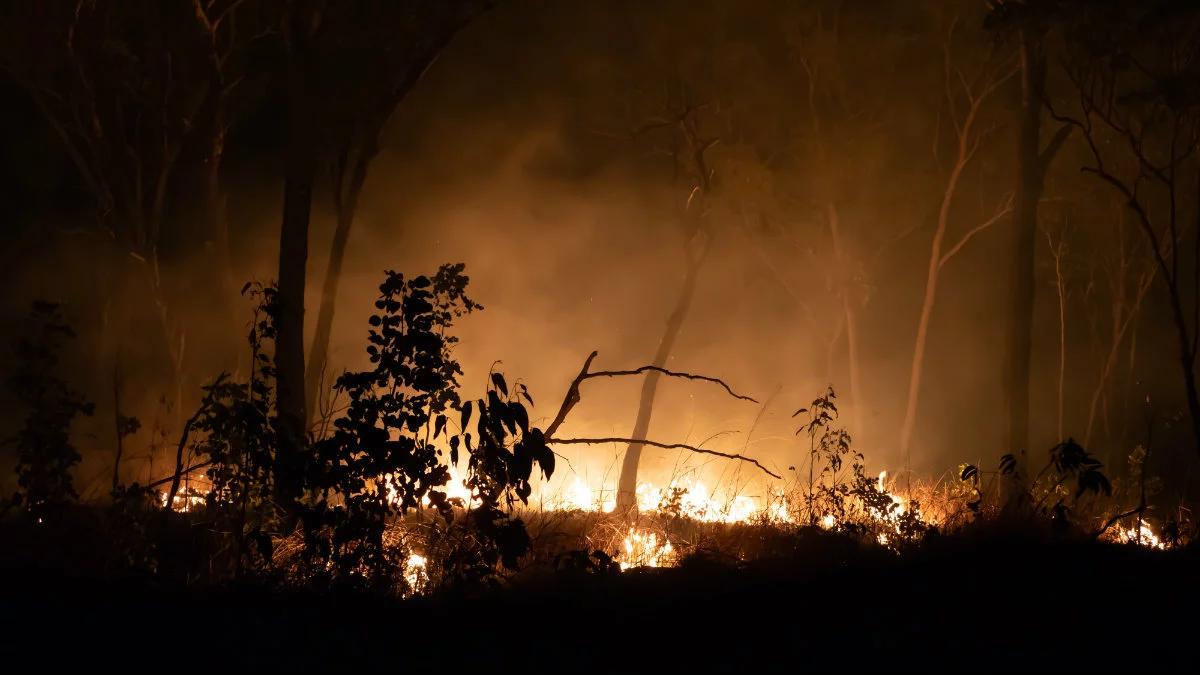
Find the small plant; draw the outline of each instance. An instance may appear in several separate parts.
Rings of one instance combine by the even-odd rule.
[[[850,458],[853,467],[861,467],[864,460],[862,453],[851,453],[851,436],[847,431],[833,425],[838,416],[835,393],[830,386],[825,394],[814,400],[809,407],[797,410],[793,418],[806,413],[808,420],[797,429],[796,434],[805,433],[809,439],[808,473],[799,520],[811,526],[816,526],[829,516],[840,522],[845,520],[849,507],[848,502],[851,492],[851,483],[846,480],[842,470],[845,459]]]
[[[871,477],[865,473],[865,455],[852,449],[852,439],[849,433],[834,424],[838,416],[835,392],[830,387],[825,394],[815,399],[809,407],[798,410],[792,417],[807,413],[808,420],[797,429],[797,434],[805,433],[809,438],[808,481],[802,485],[798,521],[812,527],[836,530],[872,539],[881,544],[894,548],[916,542],[933,530],[922,517],[919,503],[914,500],[902,500],[887,491],[883,476]]]
[[[1070,526],[1073,518],[1083,504],[1081,500],[1085,496],[1111,495],[1113,490],[1111,483],[1103,471],[1101,462],[1071,438],[1050,448],[1048,463],[1030,478],[1024,467],[1023,455],[1006,454],[1001,457],[997,471],[992,474],[1003,489],[996,490],[984,485],[979,467],[972,464],[962,465],[959,474],[960,480],[972,488],[966,505],[977,517],[982,513],[985,495],[1006,492],[998,498],[1003,502],[998,507],[1008,513],[1048,518],[1060,531]]]

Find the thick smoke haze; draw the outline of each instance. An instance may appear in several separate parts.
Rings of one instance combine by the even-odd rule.
[[[874,469],[904,469],[899,439],[929,254],[966,101],[947,63],[969,75],[992,71],[996,84],[975,120],[979,147],[963,172],[949,214],[948,248],[1004,206],[1014,190],[1014,115],[1019,93],[1010,62],[996,66],[996,39],[984,31],[981,3],[854,3],[815,12],[786,3],[505,2],[458,35],[392,116],[366,182],[345,258],[330,351],[329,375],[365,366],[367,322],[384,269],[431,275],[444,262],[466,262],[470,296],[485,307],[457,325],[465,395],[480,395],[493,367],[529,385],[538,419],[552,418],[571,379],[593,349],[600,369],[629,369],[650,363],[684,279],[688,242],[681,217],[696,177],[680,169],[678,134],[654,124],[693,104],[700,134],[716,141],[707,155],[714,189],[705,214],[712,240],[690,310],[666,368],[718,377],[761,404],[733,400],[715,385],[678,379],[661,382],[648,438],[745,453],[784,474],[808,452],[792,414],[830,386],[838,392],[844,421]],[[124,409],[144,420],[126,471],[143,479],[164,475],[183,413],[175,409],[151,307],[124,318],[106,312],[114,293],[131,293],[107,270],[122,258],[82,224],[88,207],[64,157],[19,143],[25,133],[50,136],[27,101],[11,87],[4,95],[28,133],[4,124],[10,196],[19,205],[5,230],[3,332],[16,334],[31,299],[60,299],[81,337],[66,362],[100,410],[80,427],[84,476],[103,476],[110,461],[115,338],[103,322],[144,338],[144,349],[119,355]],[[913,471],[936,477],[962,461],[992,462],[999,456],[1005,289],[1013,237],[1009,216],[974,234],[944,266],[932,317],[911,461]],[[1072,140],[1048,177],[1038,245],[1031,445],[1038,452],[1057,441],[1056,396],[1060,330],[1054,251],[1067,284],[1065,434],[1084,435],[1114,292],[1104,277],[1119,204],[1078,171],[1087,150]],[[273,279],[278,252],[281,159],[277,85],[268,85],[233,127],[223,177],[237,281]],[[1151,394],[1162,419],[1180,409],[1181,393],[1169,356],[1171,336],[1158,319],[1162,301],[1151,293],[1143,307],[1145,329],[1122,348],[1121,391],[1092,437],[1105,458],[1121,462],[1142,416],[1137,404]],[[634,423],[640,378],[589,380],[565,430],[574,436],[628,436]],[[643,457],[643,478],[664,483],[686,462],[712,484],[774,485],[750,466],[650,447]],[[311,339],[334,223],[333,208],[319,186],[310,239],[306,336]],[[572,473],[614,484],[623,445],[560,447]],[[183,402],[194,402],[200,385],[228,363],[199,357],[184,379]],[[852,390],[844,298],[857,320],[859,391]],[[183,252],[164,262],[163,275],[182,275],[201,258]],[[837,206],[844,241],[832,242],[826,204]],[[1132,230],[1123,235],[1134,256],[1143,244]],[[214,306],[211,325],[232,325]],[[202,354],[207,345],[194,339],[186,349]],[[198,300],[189,312],[211,311]]]

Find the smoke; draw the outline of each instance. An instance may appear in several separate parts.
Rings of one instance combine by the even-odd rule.
[[[833,150],[819,160],[787,6],[681,2],[662,6],[515,2],[489,13],[456,40],[395,114],[369,175],[346,254],[330,353],[329,375],[364,367],[367,321],[384,269],[428,275],[444,262],[466,262],[471,296],[486,307],[457,326],[464,398],[480,395],[492,367],[527,384],[536,402],[534,418],[550,419],[587,354],[597,349],[596,369],[628,369],[650,363],[683,281],[686,238],[679,214],[692,186],[675,168],[671,132],[633,133],[687,101],[707,104],[698,114],[703,134],[719,139],[710,156],[716,193],[708,216],[714,242],[668,368],[718,377],[761,404],[734,400],[711,383],[666,379],[659,386],[649,438],[748,454],[781,472],[804,463],[808,447],[791,414],[832,385],[858,448],[876,468],[901,469],[905,460],[896,448],[934,214],[945,178],[933,149],[950,128],[940,119],[941,27],[905,2],[882,14],[845,10],[838,87],[855,110],[822,137]],[[105,321],[137,336],[138,353],[122,354],[123,412],[144,418],[128,473],[142,479],[163,473],[184,411],[164,407],[171,397],[152,312],[145,306],[122,318],[104,313],[112,294],[139,294],[111,277],[121,257],[89,239],[40,236],[42,227],[77,230],[84,216],[49,209],[30,215],[11,267],[3,311],[5,335],[15,332],[29,298],[62,298],[80,329],[80,351],[64,363],[100,405],[97,416],[79,427],[88,451],[82,473],[102,476],[111,456],[113,336]],[[934,313],[912,468],[929,474],[963,461],[989,463],[998,453],[1003,289],[1010,236],[1004,221],[978,236],[947,266]],[[270,104],[235,128],[224,174],[238,276],[268,281],[274,276],[282,199]],[[987,118],[995,126],[965,182],[951,229],[960,234],[981,220],[1013,185],[1006,88]],[[590,380],[562,435],[627,437],[634,423],[640,378]],[[754,468],[711,457],[647,448],[642,477],[665,484],[684,462],[699,467],[708,484],[754,481],[753,491],[767,487]],[[562,477],[613,484],[623,446],[564,446]],[[1081,318],[1070,327],[1072,429],[1093,386],[1095,335]],[[310,338],[334,224],[331,209],[319,193],[311,233],[307,306]],[[1059,333],[1047,328],[1039,339],[1035,407],[1046,410]],[[862,391],[851,391],[843,293],[851,293],[857,323]],[[836,197],[851,249],[842,261],[833,253],[820,204]],[[1056,298],[1046,284],[1038,288],[1038,326],[1056,326]],[[216,372],[188,373],[189,397]],[[195,262],[184,258],[164,265],[163,275],[181,274]],[[1035,438],[1047,440],[1055,421],[1038,416]],[[978,41],[956,47],[976,59],[987,50]],[[1055,189],[1071,197],[1074,173]],[[1089,283],[1081,272],[1074,286],[1082,298]]]

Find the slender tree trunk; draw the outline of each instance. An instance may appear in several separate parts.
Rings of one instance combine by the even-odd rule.
[[[309,227],[313,184],[316,164],[314,130],[308,120],[311,112],[307,107],[303,81],[297,72],[291,75],[290,122],[279,255],[275,359],[276,373],[279,447],[276,459],[276,490],[279,503],[286,508],[300,495],[307,420],[304,387],[304,309]]]
[[[323,284],[319,311],[310,351],[305,386],[307,409],[310,419],[319,414],[330,340],[343,261],[349,236],[356,213],[358,201],[372,154],[357,161],[343,196],[340,184],[334,186],[337,216],[337,222]]]
[[[1090,445],[1098,408],[1102,397],[1106,400],[1103,408],[1107,411],[1108,386],[1113,371],[1117,365],[1125,335],[1139,316],[1141,303],[1145,294],[1154,278],[1156,270],[1153,270],[1139,281],[1137,291],[1128,308],[1124,308],[1124,302],[1118,304],[1114,311],[1122,312],[1123,316],[1116,317],[1112,324],[1109,349],[1099,374],[1098,380],[1090,401],[1087,421],[1084,437],[1084,447],[1091,447]],[[1131,347],[1131,361],[1135,347]],[[1108,417],[1106,412],[1103,416],[1104,421]],[[1113,395],[1117,395],[1114,390]]]
[[[864,398],[860,377],[859,346],[856,303],[852,294],[855,284],[853,277],[848,271],[849,260],[845,253],[841,236],[840,215],[835,203],[829,201],[826,205],[826,213],[830,229],[833,247],[842,277],[841,288],[841,297],[847,344],[847,355],[849,382],[850,383],[848,399],[851,414],[849,427],[852,436],[856,437],[862,432],[863,409],[862,405]]]
[[[121,399],[120,354],[119,349],[114,359],[112,382],[114,414],[115,448],[115,454],[111,485],[111,492],[115,494],[120,483],[120,465],[123,453],[125,430],[121,412]]]
[[[1197,383],[1195,371],[1196,363],[1196,356],[1192,349],[1192,341],[1190,336],[1182,299],[1176,284],[1170,288],[1170,298],[1173,318],[1177,332],[1179,344],[1179,359],[1184,381],[1186,399],[1193,432],[1193,440],[1196,445],[1196,451],[1200,453],[1200,395],[1197,390]]]
[[[1056,443],[1065,440],[1064,429],[1064,397],[1066,350],[1066,291],[1062,268],[1063,245],[1061,241],[1056,245],[1047,232],[1047,241],[1051,249],[1054,261],[1056,286],[1058,305],[1059,343],[1056,401]]]
[[[929,328],[936,299],[943,254],[942,249],[949,222],[951,208],[959,180],[967,162],[966,138],[970,131],[970,121],[964,127],[964,134],[960,140],[958,158],[948,179],[939,210],[936,228],[931,242],[926,281],[911,364],[906,408],[900,436],[900,450],[905,459],[906,475],[911,469],[910,455],[912,437],[915,429]]]
[[[1038,204],[1043,188],[1042,161],[1039,155],[1040,141],[1041,102],[1038,97],[1044,81],[1045,61],[1040,45],[1023,33],[1020,47],[1021,69],[1021,95],[1017,141],[1017,183],[1014,210],[1014,233],[1016,240],[1009,281],[1010,296],[1003,370],[1003,415],[1005,424],[1001,447],[1004,452],[1016,452],[1027,449],[1029,442],[1029,397],[1034,301],[1035,297],[1034,268]]]
[[[656,367],[665,368],[677,338],[692,304],[699,274],[708,250],[707,241],[703,251],[695,258],[689,260],[684,282],[675,306],[667,321],[652,363]],[[618,513],[625,514],[632,512],[637,508],[636,492],[638,469],[644,444],[630,443],[625,452],[618,482],[616,509]],[[630,438],[645,439],[650,425],[657,386],[661,374],[652,371],[646,374],[640,394],[638,412]]]

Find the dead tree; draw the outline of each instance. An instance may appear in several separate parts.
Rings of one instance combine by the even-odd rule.
[[[1200,329],[1200,159],[1200,103],[1195,72],[1200,68],[1200,10],[1187,4],[1152,14],[1141,6],[1123,5],[1081,6],[1063,27],[1065,48],[1064,69],[1078,100],[1074,106],[1051,111],[1054,118],[1078,129],[1088,148],[1090,162],[1081,169],[1111,189],[1125,204],[1146,241],[1160,287],[1165,293],[1178,350],[1177,358],[1196,451],[1200,453],[1200,400],[1195,373]]]
[[[953,154],[941,198],[927,262],[926,277],[911,361],[905,412],[900,432],[899,447],[904,458],[906,472],[910,466],[912,437],[916,425],[929,331],[943,267],[976,235],[995,224],[1012,210],[1011,199],[1005,199],[990,216],[963,234],[952,245],[947,242],[954,203],[965,170],[974,158],[990,130],[981,128],[980,114],[991,95],[1016,73],[1010,59],[992,58],[970,76],[955,64],[951,54],[951,47],[957,20],[953,20],[950,25],[943,47],[943,77],[946,113],[953,130]]]
[[[1090,448],[1098,414],[1108,420],[1109,384],[1117,367],[1122,349],[1127,341],[1132,342],[1133,327],[1140,316],[1142,303],[1153,283],[1158,270],[1147,254],[1143,260],[1127,239],[1127,211],[1118,204],[1115,232],[1116,242],[1114,255],[1103,263],[1107,273],[1109,292],[1107,300],[1104,304],[1108,310],[1109,330],[1106,348],[1103,352],[1095,386],[1089,399],[1088,414],[1083,436],[1083,447]]]
[[[675,161],[693,181],[682,210],[683,233],[685,238],[685,274],[678,298],[667,320],[651,365],[644,378],[641,390],[637,415],[623,459],[619,476],[616,501],[618,511],[625,512],[636,509],[637,474],[645,438],[649,430],[658,383],[693,302],[699,275],[710,250],[712,238],[708,225],[706,201],[712,193],[712,175],[705,154],[719,139],[700,136],[696,114],[702,106],[687,105],[682,112],[670,119],[652,121],[635,132],[635,136],[658,129],[672,130],[681,147],[675,154]]]
[[[139,285],[156,321],[173,386],[177,416],[182,403],[182,381],[186,348],[183,304],[171,293],[189,284],[164,277],[163,255],[168,243],[194,235],[203,241],[216,242],[221,264],[214,265],[221,285],[229,279],[223,219],[215,216],[190,233],[168,217],[170,206],[191,195],[195,209],[220,212],[216,176],[222,157],[228,99],[238,83],[244,48],[257,37],[241,16],[249,10],[241,0],[112,1],[9,2],[0,16],[0,39],[3,67],[25,87],[72,162],[94,204],[97,233],[114,244],[130,267],[120,266],[112,294],[122,298],[130,285]],[[182,170],[184,164],[204,165],[203,178]]]

